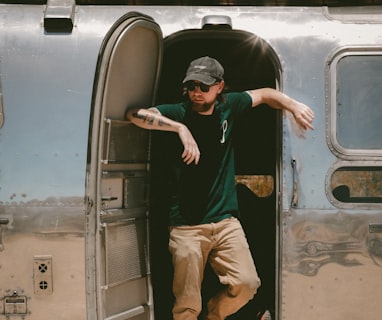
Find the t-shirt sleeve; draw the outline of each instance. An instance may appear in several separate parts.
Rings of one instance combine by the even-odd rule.
[[[170,119],[181,122],[183,120],[185,111],[183,104],[179,103],[180,104],[164,104],[155,106],[156,109],[164,116]]]
[[[238,114],[250,109],[252,106],[252,99],[250,95],[246,92],[236,92],[232,93],[226,94],[227,104],[230,107],[234,113]]]

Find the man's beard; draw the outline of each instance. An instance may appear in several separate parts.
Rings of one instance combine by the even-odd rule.
[[[192,110],[196,112],[205,112],[209,110],[211,109],[209,108],[211,108],[213,104],[205,103],[202,104],[192,103]]]

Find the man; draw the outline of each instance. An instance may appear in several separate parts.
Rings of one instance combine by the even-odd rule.
[[[208,301],[206,320],[222,320],[233,314],[252,299],[261,284],[241,225],[238,219],[238,207],[235,183],[234,158],[232,143],[232,130],[236,117],[249,108],[264,104],[277,109],[283,109],[292,113],[296,121],[304,130],[313,129],[312,122],[315,114],[309,107],[274,89],[266,88],[237,93],[222,94],[224,87],[224,69],[218,61],[209,57],[202,57],[191,62],[183,82],[186,92],[187,101],[181,103],[160,105],[152,108],[128,110],[127,117],[136,125],[142,128],[177,132],[184,149],[179,156],[179,165],[174,168],[174,187],[170,215],[170,235],[169,246],[174,267],[173,290],[175,298],[173,313],[173,320],[196,320],[202,308],[201,289],[205,265],[208,261],[225,289]],[[266,312],[260,319],[270,319],[270,313]]]

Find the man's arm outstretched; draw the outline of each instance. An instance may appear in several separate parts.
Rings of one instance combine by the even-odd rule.
[[[255,107],[260,104],[266,104],[273,108],[278,109],[283,109],[292,113],[296,121],[304,130],[308,129],[315,130],[312,124],[314,117],[314,113],[312,109],[306,105],[300,102],[295,100],[281,92],[274,89],[268,88],[260,88],[262,89],[251,90],[247,91],[252,99],[252,106]]]
[[[182,154],[183,161],[187,164],[194,162],[198,164],[200,157],[200,152],[196,142],[188,128],[184,124],[170,119],[160,114],[160,112],[155,108],[144,109],[143,107],[139,109],[132,109],[128,110],[126,115],[127,119],[139,127],[150,130],[156,130],[174,132],[178,133],[180,139],[184,147],[184,150]]]

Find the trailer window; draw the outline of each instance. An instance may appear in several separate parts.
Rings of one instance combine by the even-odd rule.
[[[381,154],[382,150],[382,101],[381,97],[382,87],[382,55],[360,54],[359,52],[355,54],[342,55],[337,61],[336,69],[335,82],[336,88],[332,88],[335,93],[335,112],[333,109],[332,120],[334,115],[335,132],[335,143],[344,154],[369,154],[374,153]]]
[[[334,198],[341,202],[349,203],[382,203],[382,167],[343,167],[336,170],[331,177],[331,187]]]

